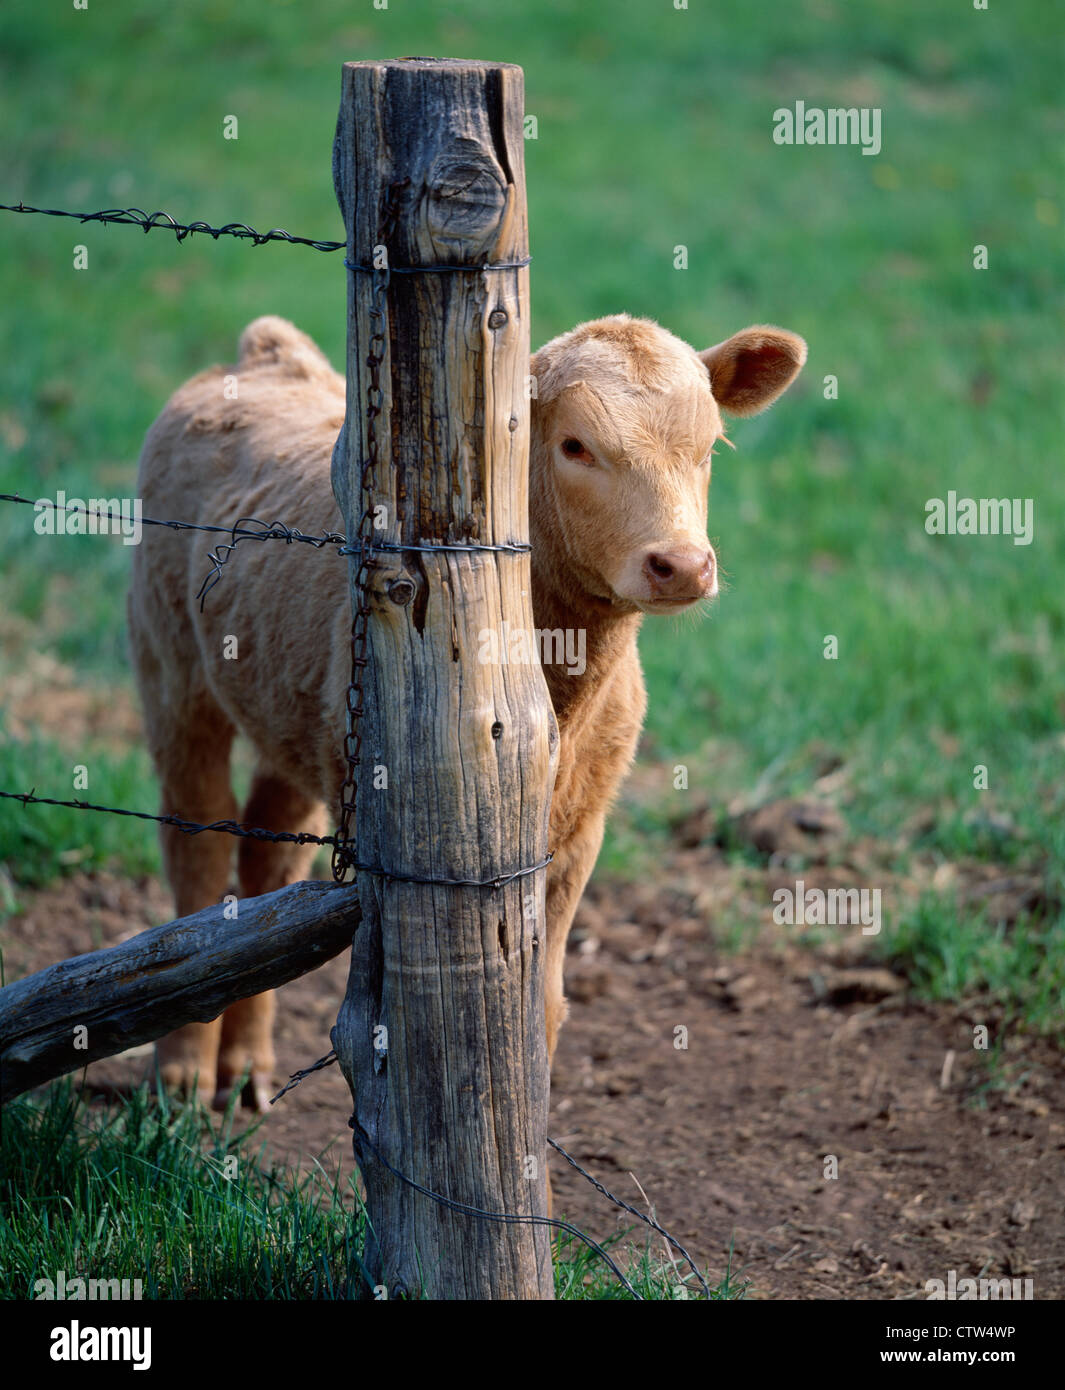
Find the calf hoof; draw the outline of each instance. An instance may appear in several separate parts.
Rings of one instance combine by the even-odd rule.
[[[215,1021],[210,1023],[188,1025],[158,1040],[155,1050],[156,1072],[166,1090],[173,1095],[188,1097],[195,1095],[201,1105],[208,1107],[216,1088],[218,1071],[218,1042],[220,1023]]]
[[[275,1092],[271,1070],[266,1072],[254,1070],[249,1074],[245,1071],[239,1075],[220,1078],[214,1095],[213,1106],[215,1110],[224,1111],[229,1104],[235,1090],[239,1089],[241,1108],[260,1114],[266,1114],[270,1108],[270,1101]]]
[[[181,1062],[170,1062],[158,1066],[157,1073],[167,1094],[177,1099],[194,1100],[205,1107],[209,1106],[211,1097],[216,1091],[216,1081],[213,1072]]]

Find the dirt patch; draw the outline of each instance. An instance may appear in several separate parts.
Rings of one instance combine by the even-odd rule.
[[[923,1297],[926,1279],[970,1276],[1032,1278],[1036,1298],[1065,1298],[1065,1223],[1061,1193],[1065,1116],[1060,1055],[1048,1042],[1009,1037],[993,1077],[963,1009],[914,1003],[900,981],[845,940],[810,951],[773,937],[760,950],[726,955],[714,944],[731,914],[762,902],[776,868],[737,867],[698,843],[668,859],[656,885],[593,883],[574,929],[567,979],[571,1004],[553,1079],[551,1133],[618,1195],[641,1207],[644,1193],[661,1221],[719,1278],[729,1257],[757,1298],[886,1299]],[[167,897],[156,884],[81,875],[36,895],[0,929],[9,979],[97,945],[112,944],[168,915]],[[350,1172],[347,1088],[335,1068],[309,1078],[282,1101],[259,1133],[272,1155],[306,1166],[314,1157]],[[286,1075],[329,1051],[328,1032],[346,983],[343,957],[283,989],[279,1014],[279,1074]],[[557,1159],[552,1168],[558,1209],[598,1238],[631,1224]],[[90,1067],[89,1077],[104,1088],[141,1079],[150,1061],[148,1048]]]
[[[14,740],[23,740],[36,732],[55,738],[64,746],[77,745],[89,738],[99,740],[109,746],[127,746],[142,740],[142,722],[132,694],[123,687],[89,683],[73,669],[44,652],[27,647],[20,653],[18,669],[0,674],[0,707],[3,711],[6,736]]]

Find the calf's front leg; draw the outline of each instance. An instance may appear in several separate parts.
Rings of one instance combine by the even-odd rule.
[[[553,1062],[561,1027],[568,1010],[564,992],[564,966],[567,940],[577,908],[601,848],[605,825],[605,813],[593,813],[584,817],[563,843],[555,847],[555,857],[547,871],[546,907],[547,917],[547,956],[545,980],[545,1004],[547,1047],[550,1066]]]

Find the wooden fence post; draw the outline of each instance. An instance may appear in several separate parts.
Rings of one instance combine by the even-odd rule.
[[[527,257],[522,71],[513,65],[417,58],[344,64],[333,178],[347,230],[348,260],[364,267],[388,258],[385,320],[371,320],[375,277],[349,269],[347,421],[334,455],[333,484],[351,538],[358,535],[364,512],[361,472],[369,450],[367,405],[380,381],[375,541],[494,544],[527,541],[529,273],[523,268],[402,273],[405,267],[515,262]],[[361,920],[334,1042],[354,1099],[354,1144],[376,1242],[369,1254],[371,1275],[394,1296],[490,1299],[554,1297],[548,1228],[497,1223],[446,1208],[397,1179],[388,1166],[452,1201],[496,1213],[545,1215],[545,1136],[549,1085],[543,1015],[544,870],[495,888],[397,881],[360,873]],[[379,551],[370,587],[357,830],[358,860],[430,879],[488,879],[544,859],[559,734],[539,664],[506,661],[508,634],[533,631],[529,556],[518,551]],[[368,365],[375,326],[383,332],[379,373]]]

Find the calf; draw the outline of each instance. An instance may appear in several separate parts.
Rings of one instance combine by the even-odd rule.
[[[718,588],[716,557],[705,536],[712,447],[724,434],[720,412],[756,414],[787,389],[806,357],[804,340],[777,327],[751,327],[700,354],[652,322],[619,315],[580,325],[540,349],[531,362],[537,389],[531,412],[530,515],[534,622],[538,629],[584,632],[584,661],[544,666],[562,741],[549,829],[555,860],[547,871],[546,1030],[552,1058],[565,1012],[563,965],[567,934],[599,850],[608,808],[632,760],[647,705],[636,640],[643,614],[674,614],[713,598]],[[255,769],[240,820],[266,828],[322,833],[338,805],[344,773],[341,744],[351,656],[347,569],[299,546],[267,545],[245,557],[240,574],[218,585],[201,615],[197,595],[204,577],[203,552],[178,533],[150,527],[135,555],[128,608],[133,657],[144,708],[148,744],[161,781],[162,811],[204,822],[238,817],[228,770],[233,739],[244,734],[254,749]],[[311,341],[285,320],[265,316],[242,334],[238,365],[202,372],[177,391],[149,432],[141,455],[138,488],[146,514],[209,523],[250,515],[283,519],[309,534],[342,529],[330,484],[330,455],[345,413],[345,383]],[[187,1026],[157,1044],[164,1084],[226,1101],[237,1078],[250,1069],[247,1102],[264,1109],[272,1087],[272,994],[239,1001],[212,1023]],[[164,826],[161,849],[179,916],[219,901],[229,888],[232,843],[223,835],[191,838]],[[240,893],[257,896],[307,876],[315,848],[242,839],[237,852]],[[225,399],[222,378],[236,372],[240,400]]]

